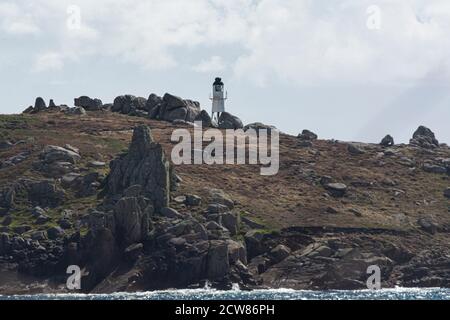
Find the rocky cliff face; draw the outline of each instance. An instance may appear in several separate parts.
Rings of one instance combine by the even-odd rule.
[[[257,166],[171,166],[166,154],[171,151],[170,133],[178,126],[188,127],[185,120],[172,122],[150,119],[150,114],[167,114],[174,110],[184,115],[189,113],[178,109],[197,108],[185,100],[174,97],[152,95],[147,99],[125,97],[106,107],[80,115],[37,101],[34,113],[17,116],[0,116],[0,272],[17,273],[37,278],[30,283],[10,282],[0,277],[0,292],[16,292],[64,291],[67,265],[78,265],[83,269],[82,287],[85,292],[104,292],[197,287],[209,281],[218,288],[229,288],[234,282],[245,288],[284,287],[299,289],[345,289],[364,288],[368,265],[378,265],[382,271],[382,286],[448,286],[450,246],[448,235],[450,229],[449,200],[450,149],[445,144],[439,144],[433,132],[426,128],[419,128],[408,145],[395,145],[393,137],[386,136],[380,144],[349,143],[320,140],[312,131],[304,130],[298,137],[280,135],[280,172],[274,177],[261,177]],[[97,108],[98,101],[80,96],[78,108]],[[224,128],[241,127],[242,123],[230,115],[224,115]],[[255,129],[272,127],[257,123],[245,127]],[[200,112],[203,121],[210,121]],[[42,278],[48,283],[42,287]]]
[[[87,262],[86,266],[90,276],[87,281],[88,289],[111,291],[129,289],[129,283],[115,277],[112,271],[117,267],[126,265],[142,276],[134,278],[133,285],[151,289],[173,287],[186,287],[206,280],[215,281],[221,286],[230,287],[231,280],[247,284],[251,283],[251,276],[243,263],[247,261],[244,245],[231,240],[231,232],[223,226],[228,225],[235,235],[238,227],[237,218],[226,223],[219,221],[223,217],[234,216],[226,206],[223,214],[214,213],[208,223],[202,218],[181,214],[169,207],[171,171],[167,162],[161,145],[153,141],[150,129],[146,126],[139,126],[134,129],[132,141],[128,152],[111,162],[111,170],[105,181],[104,193],[107,197],[102,205],[97,209],[105,211],[92,214],[86,242],[81,244],[86,249]],[[195,206],[201,199],[190,195],[190,203]],[[113,209],[108,211],[112,203]],[[106,277],[108,280],[98,281]]]
[[[104,193],[108,197],[112,197],[124,194],[124,191],[133,186],[139,189],[137,192],[150,199],[154,208],[158,210],[169,205],[171,176],[170,178],[169,162],[166,159],[161,145],[153,141],[150,130],[147,126],[140,126],[135,129],[130,147],[128,153],[112,161],[110,165],[111,169],[110,173],[106,179]]]

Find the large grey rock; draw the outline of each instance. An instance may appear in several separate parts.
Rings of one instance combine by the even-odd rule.
[[[304,129],[301,134],[298,135],[298,138],[302,140],[314,140],[318,139],[318,135],[311,131],[306,129]]]
[[[92,172],[85,175],[76,177],[70,184],[70,186],[76,193],[76,197],[86,197],[91,196],[97,194],[98,189],[100,185],[101,178],[98,172]]]
[[[46,240],[47,239],[47,235],[46,232],[42,231],[35,231],[30,234],[30,238],[33,240],[38,241]]]
[[[32,209],[31,214],[34,218],[38,218],[40,216],[44,216],[46,213],[46,211],[42,208],[38,206],[37,206]]]
[[[329,183],[325,185],[325,187],[331,194],[332,195],[336,197],[342,197],[346,194],[347,190],[347,186],[345,184],[341,183]]]
[[[30,106],[26,108],[22,113],[23,114],[29,114],[33,113],[34,109],[34,107],[32,106]]]
[[[444,197],[448,198],[449,200],[450,198],[450,187],[445,190],[444,191]]]
[[[446,174],[448,169],[442,166],[426,163],[422,167],[425,172],[440,174]]]
[[[69,162],[59,161],[55,161],[57,162],[47,163],[40,162],[32,164],[34,165],[32,166],[39,171],[43,172],[44,173],[48,176],[52,178],[55,178],[60,177],[66,174],[68,174],[75,170],[75,165]]]
[[[347,146],[347,149],[350,154],[355,155],[361,155],[365,153],[365,152],[360,146],[353,144],[349,143]]]
[[[94,99],[87,96],[82,96],[74,99],[74,105],[77,107],[81,107],[89,111],[97,111],[102,109],[103,104],[101,100],[99,99]]]
[[[127,246],[137,242],[141,242],[147,238],[149,230],[149,216],[141,208],[137,198],[132,197],[128,198],[123,198],[117,202],[114,211],[114,217],[116,230],[115,235],[116,239],[121,244],[119,245]]]
[[[7,253],[10,249],[11,244],[11,240],[8,234],[6,233],[0,233],[0,256]]]
[[[106,163],[102,161],[90,161],[88,164],[89,167],[96,168],[104,168],[106,165]]]
[[[137,126],[134,131],[132,141],[130,145],[128,153],[121,156],[110,163],[111,170],[106,179],[104,194],[109,196],[120,195],[129,187],[135,185],[141,185],[143,190],[142,194],[151,200],[154,208],[158,210],[164,207],[168,207],[170,196],[170,174],[169,163],[166,159],[161,145],[153,141],[150,129],[146,126]]]
[[[410,144],[413,145],[428,149],[439,147],[439,143],[437,139],[435,138],[435,134],[428,128],[424,126],[421,126],[414,132],[413,137],[410,141]]]
[[[438,231],[438,225],[430,218],[426,218],[419,218],[417,222],[420,227],[425,231],[432,234],[436,233],[437,229]]]
[[[38,216],[35,222],[37,225],[41,225],[46,223],[50,221],[51,219],[51,218],[45,215],[42,215]]]
[[[244,127],[242,122],[238,117],[231,114],[227,112],[222,112],[219,118],[219,125],[218,123],[219,128],[224,129],[241,129]]]
[[[210,199],[211,199],[211,203],[221,204],[229,208],[229,209],[233,209],[234,207],[234,202],[230,196],[222,190],[213,188],[214,189],[209,189]]]
[[[198,206],[200,205],[202,200],[201,197],[200,197],[196,195],[186,195],[185,197],[185,201],[184,201],[186,205],[191,206]]]
[[[167,207],[160,209],[160,214],[165,217],[168,218],[173,219],[177,219],[182,218],[182,216],[179,212],[172,208]]]
[[[259,137],[259,135],[260,132],[262,132],[266,131],[268,135],[269,134],[273,131],[271,130],[277,130],[277,128],[276,127],[271,125],[267,125],[263,123],[259,122],[254,122],[256,123],[251,123],[244,126],[244,131],[253,130],[254,130]]]
[[[226,212],[230,209],[226,206],[221,204],[214,203],[209,205],[206,211],[209,214],[217,214]]]
[[[380,145],[384,147],[390,147],[394,145],[394,139],[391,135],[387,135],[381,140]]]
[[[72,108],[68,108],[65,112],[66,114],[71,115],[77,115],[82,116],[87,114],[86,111],[83,107],[76,107]]]
[[[147,100],[145,108],[148,113],[149,113],[149,117],[151,117],[151,115],[157,115],[157,111],[160,111],[155,109],[159,108],[163,101],[162,98],[157,95],[153,93],[152,93]]]
[[[115,228],[113,215],[102,213],[104,212],[91,211],[89,215],[89,231],[84,240],[84,245],[88,248],[86,255],[87,264],[86,268],[90,275],[83,277],[83,288],[91,289],[106,277],[117,265],[119,252],[114,233]]]
[[[52,227],[47,230],[47,235],[49,239],[54,240],[55,240],[64,236],[65,234],[64,230],[60,227]]]
[[[33,110],[34,113],[46,110],[47,108],[46,104],[43,98],[39,97],[37,99],[36,97],[35,104]]]
[[[209,280],[215,280],[224,278],[229,272],[230,268],[228,252],[228,245],[226,241],[217,241],[215,240],[210,242],[210,247],[208,251],[207,262],[207,269],[206,273]]]
[[[222,226],[218,223],[214,221],[209,221],[205,226],[207,230],[220,231],[226,231],[223,226]]]
[[[147,99],[142,97],[136,97],[132,95],[122,95],[124,96],[119,96],[115,98],[113,105],[111,108],[111,112],[119,112],[123,114],[137,115],[138,111],[146,110]]]
[[[172,122],[176,120],[183,120],[189,122],[194,122],[199,115],[201,111],[199,102],[190,100],[184,100],[179,97],[166,93],[163,98],[163,103],[160,109],[158,118],[162,120],[170,121]]]
[[[246,233],[244,237],[247,250],[248,256],[251,259],[263,253],[264,251],[263,241],[264,237],[264,233],[260,230],[251,230]]]
[[[167,234],[171,234],[176,237],[180,237],[181,236],[185,237],[188,235],[197,234],[197,237],[202,240],[207,240],[208,238],[207,230],[206,229],[203,225],[196,221],[192,219],[186,219],[179,223],[178,223],[171,227],[167,229],[165,233]]]
[[[195,121],[201,121],[202,123],[202,127],[211,127],[213,126],[212,119],[208,112],[206,110],[202,110],[195,119]]]
[[[68,162],[74,164],[78,163],[77,162],[81,157],[79,154],[71,150],[57,146],[49,145],[45,147],[40,156],[41,160],[48,164],[53,163],[58,161],[63,162]]]
[[[231,265],[235,264],[239,261],[243,263],[244,265],[247,264],[247,252],[244,245],[242,243],[232,240],[227,240],[228,250],[229,261]]]
[[[238,234],[239,230],[239,215],[238,213],[234,213],[228,212],[229,213],[225,213],[221,214],[221,218],[222,224],[225,228],[229,230],[230,234],[233,236]]]
[[[184,107],[185,105],[185,101],[181,98],[168,93],[166,93],[163,98],[164,102],[167,104],[167,108],[169,111],[174,109]]]
[[[54,180],[41,180],[43,181],[31,182],[28,186],[28,197],[33,206],[50,207],[57,207],[65,201],[65,192],[56,185]]]
[[[287,247],[281,244],[280,244],[270,251],[270,257],[273,264],[275,264],[280,262],[287,258],[291,254],[291,250]]]
[[[162,98],[154,94],[150,95],[145,106],[148,113],[148,117],[151,119],[163,120],[172,122],[183,121],[190,123],[200,120],[200,121],[205,120],[204,125],[209,127],[207,113],[201,113],[200,105],[199,102],[190,100],[185,100],[177,96],[167,93]]]

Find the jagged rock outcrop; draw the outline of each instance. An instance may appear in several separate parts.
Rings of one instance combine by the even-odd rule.
[[[87,96],[82,96],[74,99],[74,105],[77,107],[81,107],[88,111],[97,111],[102,109],[103,105],[102,101],[99,99],[95,98],[91,98]]]
[[[33,182],[28,184],[28,196],[29,200],[33,206],[52,207],[56,207],[63,203],[65,199],[65,194],[63,190],[57,186],[53,180],[45,180],[41,181]]]
[[[312,140],[316,140],[318,139],[318,135],[311,131],[306,129],[304,129],[301,134],[298,135],[298,138],[302,140],[307,140],[311,141]]]
[[[34,114],[45,111],[55,112],[60,112],[65,111],[69,109],[67,105],[56,105],[53,99],[50,99],[49,106],[47,107],[46,103],[43,98],[39,97],[37,97],[34,106],[30,106],[21,113],[26,114]]]
[[[260,122],[254,122],[256,123],[251,123],[244,126],[244,131],[249,131],[247,130],[251,129],[255,130],[257,133],[261,130],[265,130],[269,133],[273,130],[277,130],[277,128],[275,126],[264,124]]]
[[[22,179],[9,186],[5,187],[0,193],[0,207],[7,208],[11,208],[15,206],[16,199],[20,198],[21,200],[30,202],[32,206],[51,207],[57,207],[65,201],[66,196],[64,191],[52,179],[39,181]]]
[[[138,198],[132,197],[123,198],[118,201],[114,210],[115,232],[115,237],[119,244],[126,247],[134,243],[143,241],[147,238],[149,231],[149,218],[148,211],[142,209],[143,206],[139,203]]]
[[[150,118],[154,118],[158,115],[159,111],[159,106],[163,103],[163,99],[157,95],[153,93],[152,93],[147,100],[145,108],[148,113]]]
[[[23,114],[31,114],[33,112],[34,108],[33,106],[30,106],[26,108],[22,113]]]
[[[245,127],[244,126],[242,122],[238,117],[231,114],[227,112],[223,112],[220,114],[218,126],[222,129],[242,129]]]
[[[45,147],[40,156],[41,159],[46,163],[51,163],[59,161],[73,163],[71,164],[76,164],[77,161],[81,158],[79,153],[74,150],[70,150],[70,149],[57,146],[54,146],[50,145]]]
[[[149,115],[149,118],[153,119],[169,121],[171,122],[179,120],[189,122],[194,122],[200,115],[201,110],[199,102],[190,100],[185,100],[179,97],[167,93],[161,98],[156,95],[151,95],[147,103],[147,107]]]
[[[228,246],[227,242],[223,241],[210,241],[210,247],[208,251],[207,260],[207,271],[206,271],[208,279],[212,279],[212,280],[224,278],[229,272],[230,268],[228,252]]]
[[[82,116],[87,114],[85,109],[82,107],[76,107],[72,108],[69,108],[65,110],[65,113],[69,115],[77,115]]]
[[[391,135],[387,135],[381,140],[380,145],[384,147],[389,147],[394,145],[395,143],[394,144],[394,139]]]
[[[62,179],[62,183],[64,187],[72,189],[75,193],[76,196],[81,198],[95,195],[101,185],[102,178],[100,174],[96,172],[92,172],[84,175],[77,174],[72,172],[70,174],[64,175]]]
[[[437,139],[435,138],[435,134],[428,128],[424,126],[421,126],[414,132],[413,137],[410,141],[410,144],[416,146],[427,149],[431,149],[439,147],[439,143]]]
[[[213,124],[212,119],[208,112],[206,110],[202,110],[197,116],[195,119],[195,121],[201,121],[202,125],[202,127],[213,127]]]
[[[131,144],[127,153],[112,161],[110,165],[111,170],[109,175],[107,176],[103,193],[108,196],[121,195],[128,188],[134,185],[138,185],[142,186],[142,195],[148,198],[152,201],[154,208],[158,210],[169,205],[170,191],[170,183],[171,179],[170,174],[169,163],[166,159],[162,146],[153,140],[150,129],[146,126],[140,126],[135,128]]]
[[[111,112],[117,112],[134,116],[145,116],[144,112],[146,109],[147,99],[142,97],[138,97],[131,95],[123,95],[115,98],[114,102],[111,108]]]
[[[63,175],[73,171],[77,163],[81,158],[79,151],[68,146],[63,147],[48,145],[43,150],[39,156],[40,160],[32,164],[34,169],[43,173],[47,176],[55,178]]]
[[[36,99],[35,104],[32,112],[34,113],[38,112],[43,111],[47,108],[47,106],[43,98],[39,97],[37,98]]]

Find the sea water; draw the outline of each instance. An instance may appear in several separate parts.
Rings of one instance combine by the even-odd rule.
[[[202,289],[170,290],[132,293],[94,294],[49,294],[0,296],[0,300],[450,300],[450,289],[430,288],[426,289],[420,288],[402,288],[375,290],[335,291],[302,291],[287,289],[242,291],[238,289],[227,291],[222,291],[206,288]]]

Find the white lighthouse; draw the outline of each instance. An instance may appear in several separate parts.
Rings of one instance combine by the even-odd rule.
[[[212,101],[212,120],[216,122],[218,125],[220,114],[225,111],[225,101],[227,98],[227,94],[224,90],[224,83],[223,83],[221,78],[217,77],[214,82],[213,85],[213,91],[212,98],[210,97]]]

